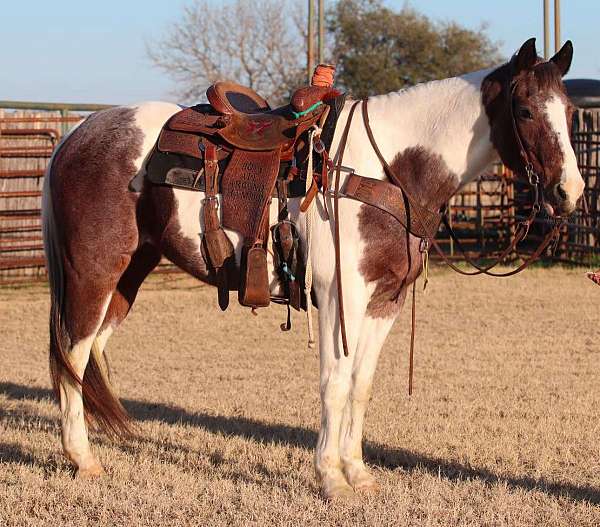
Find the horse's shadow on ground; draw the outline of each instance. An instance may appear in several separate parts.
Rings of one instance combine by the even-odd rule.
[[[556,482],[542,478],[537,479],[529,477],[501,476],[487,469],[470,466],[470,465],[432,457],[401,448],[392,448],[377,443],[367,442],[364,449],[366,461],[373,466],[389,470],[401,469],[408,472],[421,470],[450,481],[477,480],[489,485],[497,483],[504,484],[514,489],[543,492],[547,495],[600,505],[600,488],[588,486],[580,486],[563,482]],[[317,441],[317,433],[310,429],[282,424],[274,424],[237,416],[221,416],[202,413],[192,413],[180,408],[160,403],[123,399],[123,404],[130,414],[139,421],[159,421],[167,424],[192,426],[203,429],[211,433],[238,437],[266,444],[273,443],[304,449],[313,449]],[[54,397],[49,389],[30,387],[8,382],[0,382],[0,394],[16,400],[42,400]],[[34,457],[13,443],[4,443],[0,441],[0,462],[18,462],[31,465],[36,463]],[[0,410],[0,422],[3,414]]]

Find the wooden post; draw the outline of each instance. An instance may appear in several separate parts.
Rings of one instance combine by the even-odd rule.
[[[454,202],[455,198],[453,197],[449,200],[448,204],[448,208],[447,211],[448,221],[451,228],[453,227],[452,212],[452,206]],[[455,252],[454,247],[454,242],[453,238],[449,234],[450,252],[450,256],[453,257]]]
[[[555,53],[558,52],[561,46],[561,31],[560,4],[560,0],[554,0],[554,20],[555,36],[554,49]]]
[[[61,127],[61,135],[64,136],[68,131],[70,127],[70,125],[68,121],[69,116],[69,112],[68,108],[65,108],[61,109],[61,116],[62,120]]]
[[[550,0],[543,0],[543,7],[544,29],[544,57],[547,61],[550,57],[550,38],[549,15],[550,6],[549,4]]]
[[[314,59],[314,43],[315,39],[314,16],[314,0],[308,0],[308,31],[307,40],[308,38],[307,47],[307,84],[311,84],[312,75],[315,66]]]
[[[325,63],[324,48],[325,50],[325,11],[324,0],[319,0],[318,19],[318,60],[320,64]]]

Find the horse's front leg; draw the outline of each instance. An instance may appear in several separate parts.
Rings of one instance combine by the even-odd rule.
[[[365,414],[371,395],[372,382],[381,348],[397,316],[394,314],[385,318],[373,318],[368,315],[364,317],[361,327],[356,353],[353,359],[350,391],[342,422],[340,442],[341,455],[343,470],[348,482],[355,491],[371,492],[377,491],[379,487],[374,477],[364,464],[362,452],[362,439]]]
[[[327,499],[344,498],[354,494],[343,473],[340,449],[340,436],[343,410],[347,403],[351,382],[353,358],[356,347],[361,316],[349,302],[346,312],[346,324],[348,336],[349,357],[344,356],[341,342],[337,304],[335,298],[331,298],[328,305],[320,305],[319,310],[320,385],[322,411],[321,424],[315,456],[315,467],[323,496]]]

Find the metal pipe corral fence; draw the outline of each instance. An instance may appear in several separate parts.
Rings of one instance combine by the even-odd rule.
[[[41,192],[45,169],[54,148],[62,136],[87,113],[110,108],[110,105],[0,101],[0,284],[11,284],[45,279],[41,226]],[[491,257],[500,253],[514,235],[516,224],[529,213],[527,209],[530,200],[527,189],[519,185],[505,168],[500,165],[460,191],[449,203],[449,220],[471,257]],[[600,267],[600,109],[580,108],[575,114],[572,141],[580,170],[585,181],[585,189],[581,206],[565,225],[554,254],[547,254],[545,258],[560,262],[567,262]],[[515,259],[534,250],[538,241],[547,231],[550,223],[541,219],[531,230],[529,238],[511,258]],[[452,258],[460,259],[461,255],[447,235],[442,231],[439,236],[440,241]]]
[[[54,148],[62,136],[88,113],[108,108],[112,105],[69,103],[47,103],[20,101],[0,101],[0,284],[13,284],[45,278],[41,225],[41,192],[46,166]]]

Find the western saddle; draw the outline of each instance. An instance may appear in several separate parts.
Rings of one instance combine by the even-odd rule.
[[[230,289],[237,290],[240,304],[254,308],[267,306],[273,300],[298,309],[306,306],[306,299],[303,295],[303,263],[297,254],[298,238],[295,225],[288,219],[287,198],[307,196],[306,181],[310,155],[317,166],[327,172],[323,151],[330,146],[339,112],[345,97],[332,88],[334,67],[320,64],[315,71],[311,84],[294,92],[288,105],[273,110],[264,98],[251,89],[231,82],[218,82],[207,89],[208,104],[201,104],[178,112],[165,125],[147,165],[147,177],[154,183],[206,192],[202,208],[204,227],[202,243],[203,254],[219,290],[219,304],[223,310],[227,308]],[[267,245],[270,233],[273,241],[275,267],[283,286],[283,297],[271,298],[267,265]],[[244,243],[239,274],[235,266],[234,249],[223,228],[235,230],[243,236]],[[278,197],[279,209],[278,222],[270,229],[269,209],[272,197]],[[314,197],[318,188],[314,180],[308,194]],[[222,218],[219,217],[219,192]]]

